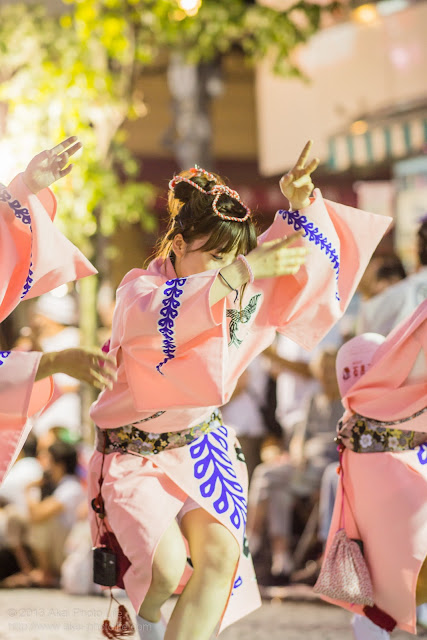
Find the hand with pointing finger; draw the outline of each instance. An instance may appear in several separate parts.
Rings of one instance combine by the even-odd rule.
[[[26,185],[33,193],[37,193],[61,178],[69,174],[73,166],[72,164],[66,166],[71,156],[81,149],[82,145],[75,136],[68,138],[50,150],[46,150],[38,154],[31,160],[24,173],[23,178]]]
[[[246,258],[250,265],[255,279],[261,279],[295,274],[306,261],[309,251],[306,247],[292,246],[301,238],[303,231],[294,234],[286,238],[282,238],[262,243],[256,248],[247,254]]]
[[[310,203],[310,196],[314,188],[311,176],[319,164],[319,159],[315,158],[307,164],[308,157],[313,143],[310,139],[306,144],[295,165],[291,170],[281,178],[279,185],[283,194],[289,201],[291,210],[298,210],[307,207]]]

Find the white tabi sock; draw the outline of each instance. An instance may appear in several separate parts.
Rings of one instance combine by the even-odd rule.
[[[421,604],[417,609],[417,620],[420,625],[426,628],[427,628],[427,604]]]
[[[388,632],[375,624],[371,620],[364,616],[357,614],[355,614],[351,622],[355,640],[390,640],[390,636]]]
[[[157,622],[149,621],[137,614],[136,619],[136,623],[140,639],[143,640],[164,640],[165,633],[166,629],[166,625],[163,617]]]

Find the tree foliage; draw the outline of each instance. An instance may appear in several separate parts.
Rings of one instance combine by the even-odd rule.
[[[71,134],[78,135],[84,145],[84,153],[77,159],[73,172],[61,187],[61,219],[67,235],[90,256],[93,251],[91,240],[97,228],[105,235],[111,234],[120,222],[140,222],[144,229],[153,230],[156,221],[150,213],[154,192],[151,186],[138,180],[139,165],[126,148],[126,137],[122,127],[126,119],[140,117],[145,112],[137,81],[141,70],[152,64],[160,52],[180,50],[192,64],[218,57],[238,47],[250,62],[271,54],[276,71],[283,74],[298,73],[290,55],[294,48],[318,29],[322,12],[337,7],[336,2],[323,7],[302,0],[284,12],[238,0],[217,1],[203,0],[196,15],[189,15],[180,7],[179,0],[62,0],[60,13],[47,13],[43,7],[15,3],[3,5],[0,10],[0,101],[7,105],[7,116],[0,145],[0,170],[4,174],[6,161],[8,169],[22,168],[31,155]]]

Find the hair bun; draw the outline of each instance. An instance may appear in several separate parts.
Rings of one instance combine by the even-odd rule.
[[[192,198],[197,197],[195,194],[207,196],[207,193],[202,193],[212,190],[216,183],[214,181],[210,181],[203,175],[201,176],[191,176],[190,180],[200,187],[203,191],[198,189],[188,182],[182,181],[178,182],[173,189],[174,197],[184,203],[190,202]]]

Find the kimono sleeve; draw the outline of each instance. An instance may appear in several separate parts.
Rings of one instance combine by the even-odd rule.
[[[35,378],[42,353],[38,352],[0,351],[0,430],[2,445],[0,452],[0,482],[2,481],[15,460],[28,434],[26,426],[27,419],[42,409],[49,400],[53,391],[53,382],[51,377],[35,382]]]
[[[203,407],[223,404],[225,395],[224,383],[227,353],[227,341],[225,333],[225,298],[211,308],[209,304],[209,291],[216,277],[216,272],[206,272],[185,278],[159,282],[159,278],[139,277],[118,296],[118,312],[121,318],[120,338],[121,352],[128,382],[136,411],[156,411],[160,409]]]
[[[56,200],[50,189],[45,189],[35,196],[27,187],[20,173],[7,188],[0,186],[0,321],[12,312],[21,299],[35,297],[47,292],[62,284],[96,273],[95,269],[77,248],[65,238],[52,222],[56,212]]]
[[[394,329],[376,351],[370,368],[349,390],[343,401],[346,408],[366,416],[385,421],[398,420],[416,414],[427,406],[427,299],[411,315]],[[426,431],[426,414],[423,413],[411,420],[411,430]],[[415,365],[417,376],[413,375]]]
[[[272,225],[260,238],[260,242],[290,235],[302,229],[304,236],[293,246],[306,246],[310,251],[305,264],[296,274],[277,278],[270,283],[262,280],[269,309],[269,322],[285,335],[310,351],[325,335],[346,310],[373,252],[388,228],[392,218],[370,213],[323,199],[320,191],[316,188],[311,205],[304,210],[293,212],[279,210]]]

